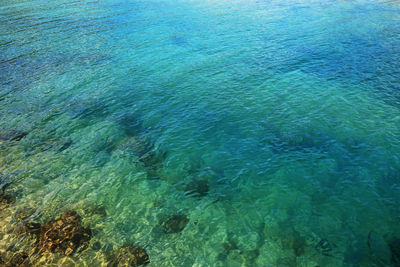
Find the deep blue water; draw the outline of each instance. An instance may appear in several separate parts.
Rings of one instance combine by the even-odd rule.
[[[0,221],[0,265],[10,263],[15,255],[26,255],[33,266],[106,266],[115,251],[128,244],[135,244],[145,249],[150,258],[149,266],[325,266],[400,266],[400,3],[396,1],[294,1],[100,0],[96,1],[36,0],[1,0],[0,5],[0,171],[1,200]],[[57,253],[40,254],[35,249],[34,237],[21,231],[21,225],[33,221],[45,224],[68,210],[76,211],[92,233],[88,248],[68,256]],[[177,231],[166,228],[167,218],[180,218]]]

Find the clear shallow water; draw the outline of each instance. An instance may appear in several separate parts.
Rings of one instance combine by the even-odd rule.
[[[150,257],[151,266],[396,266],[396,256],[392,243],[399,238],[400,157],[400,4],[394,1],[117,1],[1,1],[0,6],[0,82],[1,86],[0,127],[3,134],[15,129],[27,133],[21,138],[3,138],[0,145],[1,185],[5,193],[16,197],[16,201],[1,210],[0,253],[5,260],[22,251],[28,254],[35,265],[103,265],[107,263],[107,254],[125,244],[137,244],[145,248]],[[89,248],[70,257],[35,254],[28,237],[17,232],[22,213],[30,217],[23,219],[44,223],[68,210],[75,210],[80,214],[84,225],[91,228],[93,233]],[[185,214],[190,221],[180,233],[166,233],[159,221],[171,214]]]

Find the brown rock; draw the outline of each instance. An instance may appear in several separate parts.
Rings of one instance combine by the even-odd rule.
[[[66,213],[62,214],[60,218],[56,220],[52,220],[44,224],[40,228],[40,232],[38,233],[37,248],[36,248],[39,253],[48,252],[52,252],[61,253],[68,256],[76,252],[77,250],[82,251],[88,247],[91,236],[91,230],[88,228],[84,228],[81,224],[81,218],[75,211],[67,211]],[[37,225],[33,225],[34,232],[36,231]]]
[[[36,234],[34,235],[40,234],[41,230],[41,224],[39,223],[28,221],[29,222],[25,222],[24,225],[25,231],[30,234]]]
[[[6,267],[27,267],[32,266],[30,262],[28,254],[24,253],[17,253],[15,254],[14,254],[10,260],[10,261],[5,264]]]

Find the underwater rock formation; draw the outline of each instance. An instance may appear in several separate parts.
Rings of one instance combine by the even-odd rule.
[[[17,219],[18,221],[27,219],[28,217],[35,213],[36,209],[32,207],[26,206],[22,206],[24,207],[19,208],[15,213],[13,217],[16,221]]]
[[[149,257],[149,256],[146,251],[142,248],[136,245],[126,245],[122,247],[113,255],[113,257],[108,266],[110,267],[135,266],[142,265],[146,264],[150,262]]]
[[[190,196],[197,197],[202,197],[207,195],[209,190],[210,184],[209,186],[209,181],[205,180],[194,180],[192,181],[186,185],[185,190],[185,194]]]
[[[41,228],[41,224],[39,223],[28,221],[29,222],[24,222],[24,228],[27,233],[35,235],[40,234]]]
[[[102,217],[106,217],[107,216],[107,212],[105,207],[101,205],[92,205],[94,206],[89,206],[86,208],[85,208],[83,212],[84,212],[85,216],[89,216],[89,217],[98,215],[98,216]]]
[[[389,245],[392,255],[392,261],[395,267],[396,266],[400,266],[400,239],[397,238],[393,240],[389,243]]]
[[[160,149],[156,149],[152,143],[148,142],[147,142],[142,150],[140,150],[138,154],[140,162],[142,162],[145,167],[146,167],[147,173],[147,179],[153,180],[158,179],[160,179],[159,173],[158,173],[160,168],[161,169],[165,160],[167,155],[167,151]]]
[[[387,265],[389,265],[390,261],[391,261],[392,255],[390,248],[385,240],[378,233],[374,231],[370,231],[368,235],[367,243],[369,250],[370,255],[379,260],[380,263]]]
[[[102,246],[100,242],[98,241],[97,241],[93,243],[91,247],[94,251],[99,251],[100,250]]]
[[[10,186],[12,184],[9,181],[11,180],[10,176],[2,174],[0,174],[0,189],[3,194],[6,189],[6,188]]]
[[[301,151],[303,152],[313,150],[326,151],[328,143],[327,137],[322,134],[318,133],[303,133],[288,135],[278,133],[270,142],[271,149],[275,153],[284,153],[296,151]]]
[[[66,140],[61,146],[58,150],[58,152],[61,152],[69,148],[73,143],[72,138],[71,140],[70,138]]]
[[[167,150],[166,150],[155,145],[146,134],[146,129],[142,127],[142,122],[134,116],[129,114],[124,114],[117,118],[117,121],[125,136],[121,136],[114,146],[107,150],[109,153],[118,149],[123,151],[129,155],[135,157],[146,169],[147,179],[152,180],[157,180],[161,178],[159,172],[162,167],[167,155]]]
[[[96,206],[92,211],[93,214],[99,215],[103,217],[107,216],[107,212],[105,207],[103,206]]]
[[[88,247],[91,236],[91,230],[88,228],[84,228],[81,224],[81,218],[75,211],[67,211],[58,219],[49,221],[43,225],[31,222],[24,225],[28,232],[37,235],[36,251],[40,253],[47,252],[52,252],[61,253],[68,256],[79,250],[80,252]]]
[[[172,44],[177,46],[184,47],[188,45],[188,41],[185,37],[174,35],[169,38],[169,39],[171,43]]]
[[[0,195],[0,211],[6,208],[10,205],[13,204],[16,200],[16,198],[14,196],[2,193]]]
[[[222,245],[227,255],[231,250],[233,250],[238,249],[237,244],[231,240],[229,238],[228,242],[224,242]]]
[[[333,246],[332,244],[328,242],[329,241],[325,239],[321,239],[314,248],[320,253],[325,256],[332,256]]]
[[[229,231],[226,240],[222,245],[223,251],[218,255],[218,259],[222,261],[227,262],[227,267],[232,265],[237,266],[254,266],[256,265],[255,261],[260,254],[259,248],[264,238],[257,233],[253,232],[246,233],[242,233],[238,235],[238,232],[232,231],[234,232]]]
[[[164,162],[167,155],[167,151],[160,149],[156,149],[152,143],[144,141],[144,147],[140,150],[139,150],[137,154],[139,157],[139,161],[143,163],[143,164],[146,169],[147,175],[147,179],[151,180],[155,180],[160,179],[159,171],[162,167]]]
[[[0,133],[0,141],[19,141],[27,135],[27,133],[19,130],[14,129],[4,132]]]
[[[2,266],[0,261],[0,266],[9,267],[28,267],[32,266],[29,257],[27,253],[23,252],[24,253],[18,253],[14,254],[8,262],[2,264],[5,264],[3,265]]]
[[[165,233],[176,233],[180,232],[185,228],[189,221],[189,219],[186,215],[182,214],[172,214],[174,215],[169,215],[160,219],[160,223]]]
[[[277,259],[276,263],[276,267],[295,267],[296,265],[296,259],[297,258],[288,256],[289,257],[284,257]]]
[[[48,151],[61,152],[69,148],[73,143],[72,139],[55,136],[33,136],[30,140],[30,142],[27,142],[24,147],[24,151],[28,157],[29,156],[38,153]]]
[[[116,118],[116,120],[120,127],[124,132],[127,136],[136,136],[142,132],[144,130],[142,126],[143,122],[138,115],[132,114],[134,113],[126,113],[122,114]]]
[[[260,245],[261,239],[260,235],[258,233],[254,232],[247,232],[249,233],[242,234],[237,237],[237,243],[238,249],[240,249],[242,251],[252,251],[257,250]]]
[[[296,239],[295,237],[293,241],[292,242],[292,248],[296,257],[298,257],[304,254],[305,253],[306,241],[305,239],[299,236]]]
[[[109,115],[109,111],[105,100],[98,98],[92,98],[90,99],[76,99],[67,104],[68,111],[72,113],[73,117],[81,119],[81,123],[84,119],[87,124],[92,124],[97,120],[101,119]]]

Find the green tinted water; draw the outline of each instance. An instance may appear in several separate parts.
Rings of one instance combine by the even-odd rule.
[[[15,202],[2,200],[0,246],[2,261],[8,262],[19,253],[26,253],[32,265],[97,266],[110,264],[113,253],[126,244],[135,244],[145,248],[150,258],[150,266],[397,266],[400,261],[398,250],[399,229],[400,139],[399,81],[400,75],[400,10],[397,2],[339,1],[234,1],[56,1],[3,1],[0,5],[0,45],[1,123],[0,164],[2,195],[15,197]],[[59,216],[68,210],[78,211],[84,225],[92,230],[89,247],[70,256],[54,253],[40,254],[35,251],[34,237],[21,232],[21,223],[29,221],[44,223]],[[165,229],[171,216],[179,221],[170,229]]]

